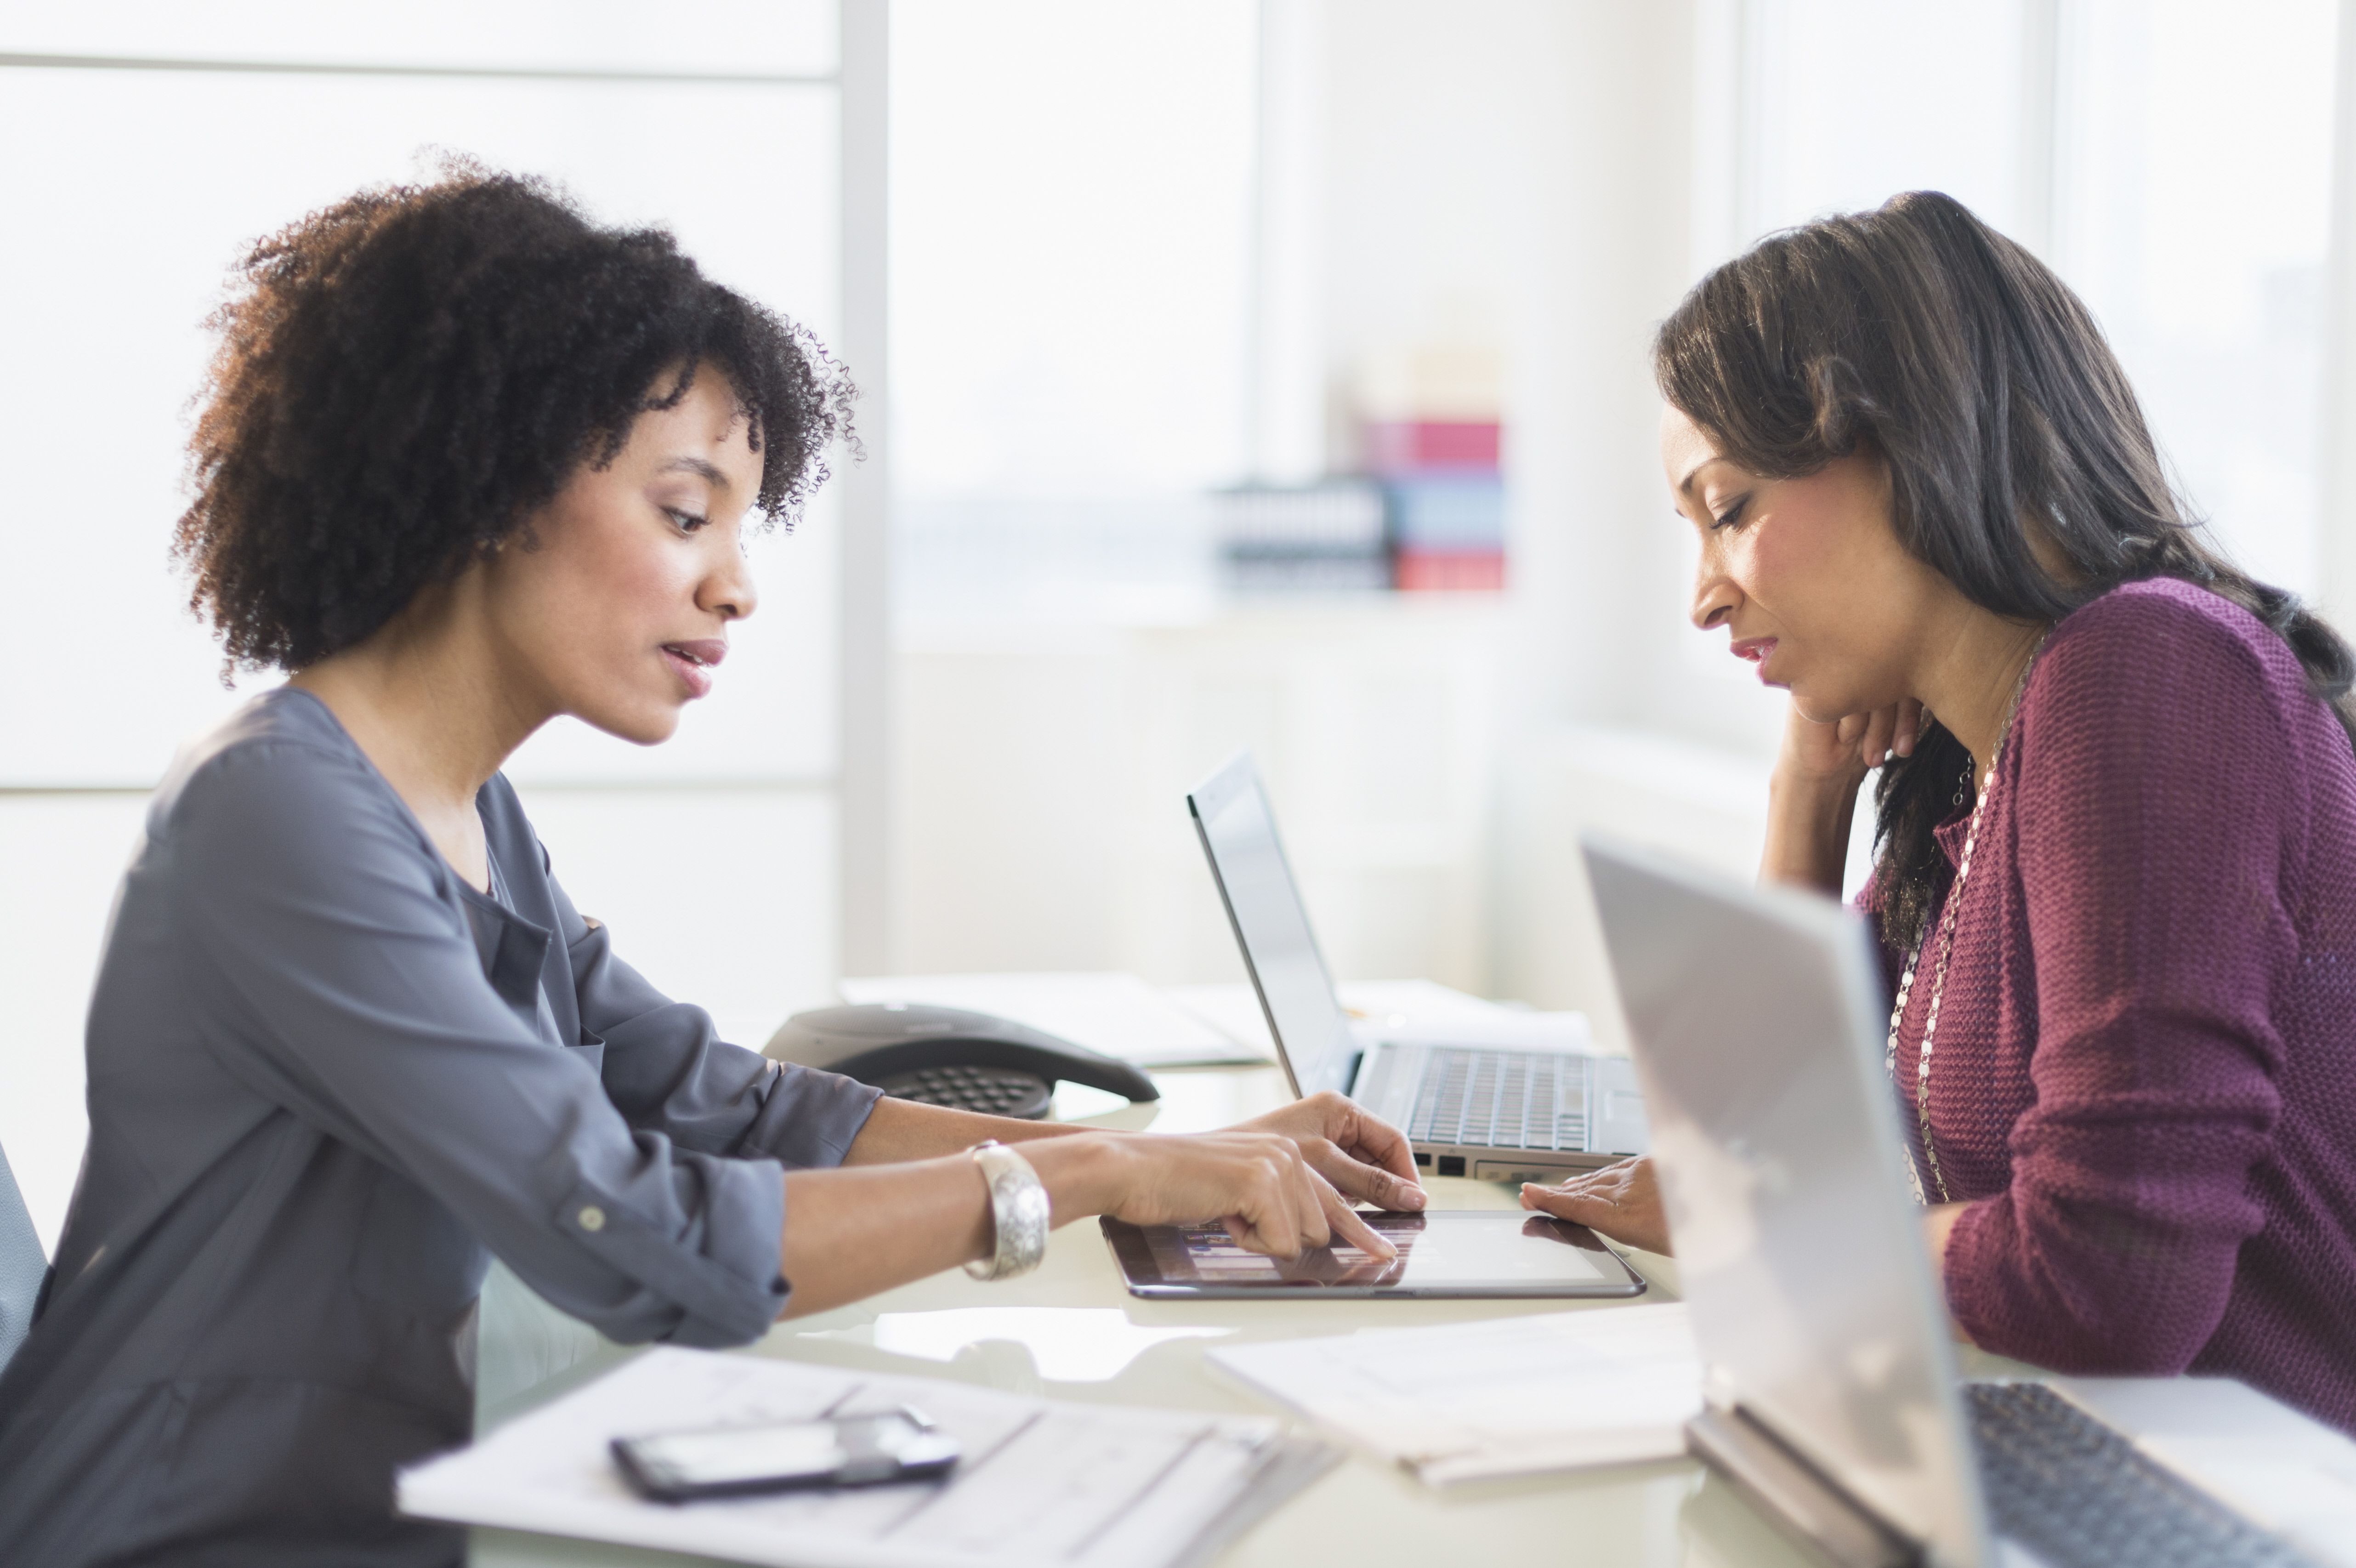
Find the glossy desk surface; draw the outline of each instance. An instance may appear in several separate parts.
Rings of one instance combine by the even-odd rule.
[[[1144,1302],[1127,1294],[1095,1223],[1083,1220],[1055,1232],[1041,1269],[1017,1281],[981,1284],[953,1270],[839,1311],[782,1324],[746,1353],[956,1379],[1065,1399],[1261,1413],[1282,1411],[1213,1369],[1203,1354],[1212,1345],[1571,1309],[1612,1311],[1617,1304],[1552,1302]],[[1223,1568],[1294,1568],[1323,1563],[1446,1568],[1462,1563],[1796,1567],[1806,1560],[1717,1480],[1688,1461],[1436,1491],[1392,1466],[1356,1452],[1217,1558]],[[568,1350],[513,1301],[487,1300],[482,1344],[485,1427],[570,1387],[624,1353],[577,1337]],[[1084,1120],[1173,1132],[1216,1128],[1271,1108],[1286,1098],[1281,1075],[1272,1069],[1162,1072],[1163,1101]],[[688,1563],[703,1560],[486,1529],[473,1534],[476,1568]],[[1511,1188],[1461,1179],[1431,1179],[1433,1208],[1516,1208]],[[1636,1252],[1629,1259],[1654,1284],[1644,1301],[1675,1300],[1675,1263]],[[534,1382],[539,1374],[587,1353],[579,1364]]]

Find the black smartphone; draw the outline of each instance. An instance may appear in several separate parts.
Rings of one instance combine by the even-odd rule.
[[[804,1422],[744,1426],[614,1439],[611,1447],[616,1465],[634,1490],[649,1498],[669,1503],[766,1493],[796,1488],[862,1486],[938,1477],[956,1465],[960,1445],[913,1410],[904,1407],[884,1412]]]

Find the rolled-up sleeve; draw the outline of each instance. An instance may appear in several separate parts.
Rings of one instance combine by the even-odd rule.
[[[602,1074],[607,1095],[633,1126],[662,1133],[682,1147],[722,1155],[762,1155],[798,1168],[839,1166],[879,1098],[881,1091],[841,1075],[776,1062],[719,1038],[710,1015],[701,1008],[671,1001],[613,952],[609,929],[584,921],[557,886],[560,934],[566,942],[583,1026],[604,1042]]]
[[[744,1343],[763,1334],[787,1300],[778,1267],[785,1214],[782,1165],[771,1158],[734,1158],[625,1118],[586,1059],[541,1037],[492,989],[463,914],[412,819],[359,759],[293,741],[239,746],[209,760],[184,782],[171,843],[173,896],[190,987],[207,1000],[202,1041],[229,1071],[267,1101],[404,1176],[440,1201],[542,1296],[616,1339],[711,1346]],[[610,1021],[626,1040],[633,1021],[623,1008]]]

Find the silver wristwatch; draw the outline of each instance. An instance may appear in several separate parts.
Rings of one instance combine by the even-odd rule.
[[[965,1264],[968,1273],[978,1280],[1000,1280],[1023,1274],[1035,1268],[1043,1259],[1050,1226],[1051,1208],[1048,1195],[1029,1162],[1013,1149],[992,1139],[970,1150],[988,1184],[995,1231],[994,1256]]]

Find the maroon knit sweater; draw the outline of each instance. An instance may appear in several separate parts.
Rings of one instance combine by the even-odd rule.
[[[1983,1348],[2069,1373],[2231,1375],[2356,1433],[2356,753],[2286,646],[2244,611],[2190,584],[2150,580],[2115,589],[2061,621],[2038,656],[2013,725],[1961,906],[1933,1060],[1930,1127],[1949,1197],[1970,1204],[1954,1230],[1944,1269],[1947,1300],[1960,1326]],[[1910,1131],[1931,963],[1925,956],[1901,1032],[1895,1071]],[[1938,831],[1952,868],[1966,825],[1961,812]]]

